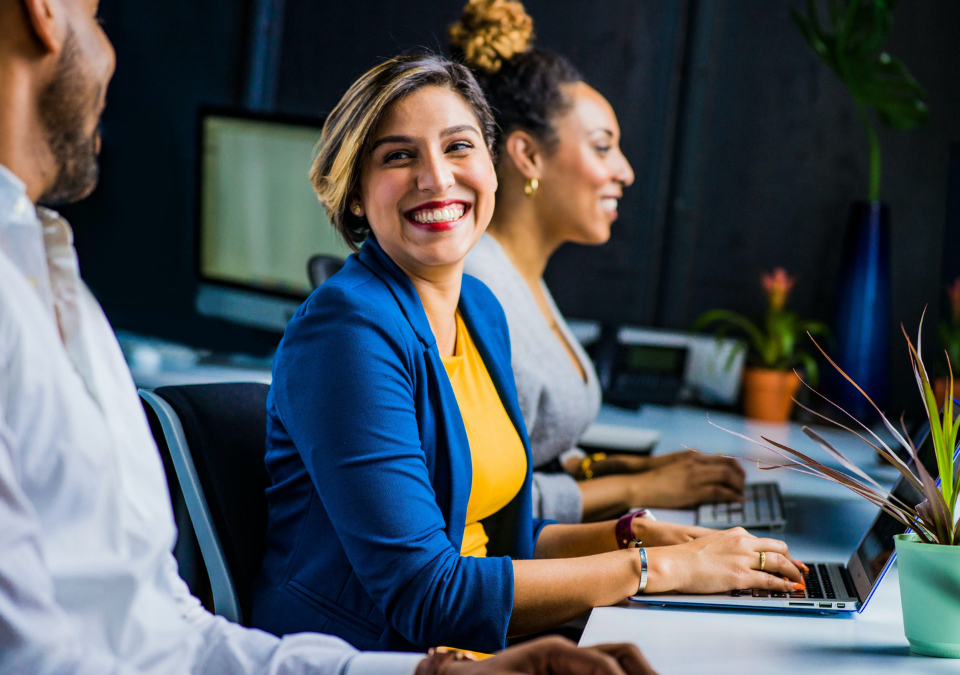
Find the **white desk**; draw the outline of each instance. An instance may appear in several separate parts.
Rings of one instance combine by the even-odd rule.
[[[123,331],[118,331],[117,335],[135,383],[139,388],[152,389],[164,386],[234,382],[258,382],[270,384],[272,378],[271,369],[271,359],[234,355],[230,357],[222,355],[218,358],[209,351],[199,350],[183,345]]]
[[[584,646],[610,642],[631,642],[638,645],[651,665],[661,675],[681,674],[688,675],[750,674],[805,675],[816,673],[833,673],[875,675],[891,674],[904,675],[960,672],[960,664],[956,660],[911,656],[903,630],[897,577],[895,567],[885,578],[864,613],[851,618],[838,616],[806,616],[755,611],[741,612],[722,610],[666,609],[639,605],[593,609],[580,643]]]
[[[614,607],[593,609],[580,644],[591,645],[609,642],[633,642],[640,647],[653,667],[662,675],[736,673],[740,675],[775,673],[782,675],[817,673],[898,673],[960,673],[960,661],[911,656],[903,631],[898,581],[895,567],[885,578],[864,613],[848,617],[765,612],[653,607],[630,602]],[[799,558],[846,562],[877,511],[865,501],[830,483],[783,470],[762,472],[748,464],[748,480],[778,480],[785,497],[789,524],[785,530],[772,534],[790,544],[791,552]],[[666,452],[686,445],[733,455],[757,457],[763,452],[752,449],[745,441],[709,426],[703,410],[646,406],[639,414],[604,408],[600,421],[656,428],[664,433],[656,452]],[[710,413],[710,418],[718,424],[755,438],[762,433],[799,449],[807,448],[819,460],[825,457],[794,425],[760,425],[729,415]],[[831,432],[829,440],[883,484],[892,484],[897,475],[894,469],[876,464],[871,450]]]

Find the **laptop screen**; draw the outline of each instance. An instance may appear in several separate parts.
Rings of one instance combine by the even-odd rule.
[[[858,559],[862,567],[870,587],[874,586],[884,570],[895,549],[894,535],[905,533],[906,527],[886,512],[881,510],[855,552],[854,559]],[[933,477],[937,477],[938,473],[932,440],[927,426],[922,435],[921,442],[918,448],[918,457]],[[923,501],[922,495],[905,479],[901,476],[894,487],[892,493],[905,504],[913,506]]]

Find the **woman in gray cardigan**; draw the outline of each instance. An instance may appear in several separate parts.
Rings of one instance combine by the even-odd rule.
[[[499,127],[496,208],[487,232],[466,258],[465,272],[485,282],[499,299],[507,316],[512,345],[512,359],[521,409],[529,432],[534,466],[534,516],[568,523],[609,518],[641,506],[680,508],[705,502],[741,499],[745,473],[735,461],[682,452],[647,458],[619,454],[594,462],[575,446],[598,412],[602,396],[594,368],[562,317],[541,277],[552,254],[564,242],[598,245],[608,241],[623,189],[633,183],[634,173],[619,147],[619,127],[611,106],[563,57],[530,47],[521,31],[503,31],[517,39],[497,42],[491,54],[463,48],[463,21],[451,31],[455,50],[474,71],[485,90]],[[478,18],[483,21],[518,21],[515,15]],[[563,470],[545,471],[550,465]]]

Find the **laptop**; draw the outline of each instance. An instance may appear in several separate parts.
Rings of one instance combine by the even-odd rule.
[[[862,612],[895,557],[894,536],[906,532],[906,528],[889,514],[879,509],[879,513],[861,540],[856,550],[846,564],[807,562],[810,572],[805,575],[806,590],[786,593],[754,589],[735,590],[726,593],[703,595],[689,595],[671,594],[632,596],[631,601],[662,606],[701,606],[826,613]],[[933,446],[927,425],[920,435],[918,457],[932,475],[938,474]],[[917,504],[924,498],[901,476],[893,488],[893,494],[908,504]],[[959,453],[955,452],[954,461]]]

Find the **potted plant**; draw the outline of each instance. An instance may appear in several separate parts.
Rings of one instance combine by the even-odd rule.
[[[793,21],[814,52],[848,89],[864,127],[869,148],[869,175],[866,199],[852,203],[842,253],[841,271],[836,286],[833,326],[837,347],[836,359],[882,407],[888,379],[888,327],[891,321],[890,260],[890,208],[880,201],[881,169],[881,151],[875,120],[892,129],[907,130],[926,122],[929,117],[923,88],[911,75],[904,64],[884,49],[890,33],[896,0],[807,0],[805,14],[791,8]],[[841,404],[859,416],[867,416],[871,410],[859,394],[837,377],[831,382]]]
[[[960,369],[960,277],[956,277],[952,283],[946,286],[946,291],[950,305],[950,314],[949,319],[941,319],[939,325],[939,337],[944,353],[943,364],[940,375],[934,381],[934,392],[937,403],[942,407],[946,395],[948,380],[946,373]],[[960,381],[951,389],[954,397],[960,396]]]
[[[816,432],[804,426],[805,434],[839,461],[843,469],[828,468],[806,454],[765,437],[766,447],[787,462],[778,461],[775,467],[792,469],[841,484],[880,507],[913,532],[895,536],[905,633],[913,653],[960,659],[960,523],[956,522],[960,477],[954,458],[960,426],[960,419],[956,419],[953,398],[946,398],[941,414],[919,351],[920,333],[915,348],[904,330],[913,369],[930,425],[930,434],[941,482],[939,486],[918,458],[916,447],[904,428],[901,434],[870,398],[824,351],[819,349],[839,374],[855,387],[879,416],[886,428],[912,461],[909,465],[879,436],[860,420],[844,411],[861,428],[856,431],[821,414],[823,419],[858,436],[901,473],[921,497],[918,504],[905,503],[884,489]],[[953,373],[948,364],[948,385],[953,387]]]
[[[818,369],[816,361],[807,351],[797,348],[798,339],[805,333],[825,335],[828,328],[822,323],[803,319],[795,313],[786,309],[787,300],[796,280],[781,267],[761,276],[761,284],[767,299],[767,309],[764,317],[758,322],[735,312],[721,309],[708,310],[694,322],[694,330],[699,330],[711,324],[719,324],[716,334],[718,338],[723,337],[731,328],[743,334],[748,340],[747,366],[743,379],[743,395],[744,411],[747,417],[764,421],[783,422],[789,419],[793,408],[793,398],[800,385],[800,380],[793,369],[801,366],[810,382],[817,383]],[[737,355],[733,352],[728,363]]]

